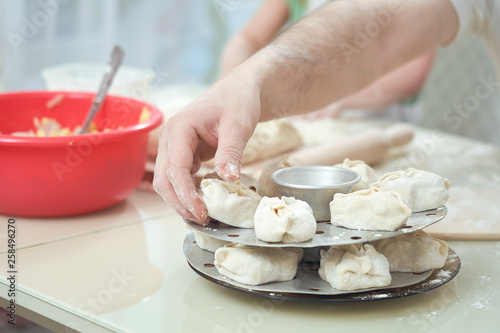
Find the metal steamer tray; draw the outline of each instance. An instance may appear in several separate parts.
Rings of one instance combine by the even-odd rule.
[[[280,299],[302,301],[327,302],[346,302],[369,301],[404,297],[425,292],[441,286],[453,279],[460,269],[460,259],[453,250],[449,249],[447,260],[442,268],[418,274],[410,273],[391,273],[392,281],[390,285],[382,288],[375,288],[351,291],[343,291],[335,289],[327,282],[321,279],[318,274],[319,263],[300,262],[296,277],[292,281],[276,282],[255,286],[246,285],[230,279],[220,274],[214,266],[214,253],[202,249],[196,244],[194,233],[190,232],[184,240],[184,253],[191,268],[199,275],[212,282],[231,289],[262,296]]]
[[[234,227],[218,221],[212,221],[206,226],[202,226],[192,221],[185,219],[184,220],[190,227],[209,236],[226,241],[231,242],[254,246],[271,247],[293,247],[310,248],[323,246],[340,245],[369,242],[392,237],[405,233],[411,232],[422,229],[443,219],[448,211],[444,206],[437,209],[413,213],[402,227],[395,231],[371,231],[347,229],[348,228],[334,226],[329,222],[317,222],[317,232],[312,239],[306,242],[294,243],[284,243],[280,242],[272,243],[259,240],[255,235],[254,229],[246,229]]]

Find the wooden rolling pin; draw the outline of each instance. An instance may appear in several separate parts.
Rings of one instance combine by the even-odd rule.
[[[413,128],[407,124],[401,123],[392,126],[385,130],[370,130],[364,133],[343,138],[337,141],[317,147],[299,150],[289,154],[289,160],[292,165],[333,165],[338,163],[342,163],[345,158],[353,160],[362,160],[369,164],[375,164],[381,161],[386,155],[390,148],[406,144],[412,140],[414,133]]]

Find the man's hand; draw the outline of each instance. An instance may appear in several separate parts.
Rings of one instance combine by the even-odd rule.
[[[182,216],[203,224],[207,218],[207,209],[196,188],[193,176],[199,169],[202,162],[213,158],[217,174],[226,181],[235,181],[239,179],[240,168],[243,149],[254,130],[260,117],[260,97],[258,87],[246,76],[235,71],[225,79],[217,83],[180,113],[169,119],[168,123],[161,129],[158,156],[156,161],[153,184],[156,191]]]

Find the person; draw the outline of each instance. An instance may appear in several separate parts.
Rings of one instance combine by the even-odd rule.
[[[360,109],[367,110],[366,114],[377,113],[379,117],[413,123],[417,123],[419,118],[418,101],[419,93],[423,86],[433,62],[435,54],[434,49],[426,54],[417,58],[387,74],[366,88],[360,91],[315,112],[311,112],[306,118],[313,119],[325,117],[339,117],[345,110]],[[297,21],[307,14],[328,2],[328,0],[319,1],[295,0],[265,0],[262,5],[248,23],[234,36],[227,42],[222,51],[219,63],[220,77],[224,77],[233,69],[269,43],[279,32],[286,25]]]
[[[192,174],[199,169],[201,161],[213,158],[216,171],[221,178],[227,181],[238,181],[243,149],[258,122],[284,116],[300,114],[316,110],[366,87],[383,75],[416,58],[438,47],[448,45],[460,36],[470,32],[483,37],[496,65],[500,70],[500,19],[500,3],[496,0],[339,0],[328,4],[290,27],[269,44],[234,69],[223,79],[217,82],[200,97],[171,119],[161,131],[158,157],[155,168],[154,188],[180,215],[204,225],[207,219],[207,210],[195,187]],[[489,76],[481,89],[498,89],[499,83]]]

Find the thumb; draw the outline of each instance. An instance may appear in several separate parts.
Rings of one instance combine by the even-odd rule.
[[[251,134],[249,135],[236,126],[232,126],[228,128],[220,128],[219,135],[218,145],[214,160],[215,169],[217,173],[223,180],[231,182],[237,181],[239,178],[243,152],[246,144]]]

